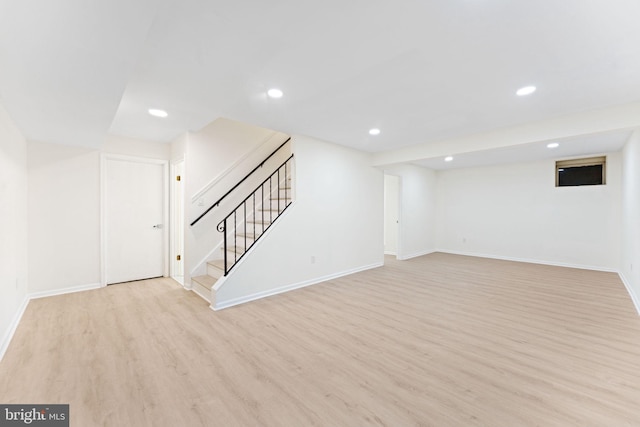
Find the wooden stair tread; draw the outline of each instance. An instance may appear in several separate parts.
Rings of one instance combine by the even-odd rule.
[[[253,233],[241,233],[237,234],[237,236],[243,239],[246,237],[248,241],[249,240],[255,240],[260,236],[260,232],[256,232],[255,237]]]
[[[217,280],[217,279],[211,276],[207,275],[200,275],[202,276],[198,276],[192,277],[192,280],[196,282],[202,286],[210,290],[213,286]]]
[[[262,208],[257,210],[259,211],[257,212],[281,212],[281,210],[276,208],[277,209],[271,208],[272,209],[267,208],[263,209]]]
[[[224,271],[224,260],[220,259],[219,260],[215,260],[209,261],[206,263],[211,266],[219,269],[223,271]]]

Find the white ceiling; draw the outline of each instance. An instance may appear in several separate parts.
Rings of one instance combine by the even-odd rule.
[[[594,109],[640,101],[640,0],[444,0],[368,1],[242,0],[113,0],[97,2],[82,0],[0,0],[0,101],[29,140],[99,147],[108,133],[166,143],[188,130],[197,130],[221,116],[293,134],[304,134],[373,153],[438,141]],[[612,137],[596,134],[588,145],[597,151],[610,146]],[[515,90],[531,83],[539,90],[529,97],[516,97]],[[267,99],[265,91],[274,86],[285,91],[282,100]],[[147,108],[163,108],[170,114],[165,120],[147,115]],[[374,126],[382,129],[375,138],[366,132]]]
[[[585,156],[599,154],[603,154],[620,151],[631,135],[631,131],[624,130],[599,133],[555,140],[560,145],[555,148],[548,148],[547,144],[552,141],[542,141],[494,149],[472,151],[454,155],[452,161],[446,162],[442,156],[433,157],[414,162],[416,165],[436,170],[441,170],[472,167],[491,166],[512,163],[522,163],[550,159],[560,160],[577,156]]]

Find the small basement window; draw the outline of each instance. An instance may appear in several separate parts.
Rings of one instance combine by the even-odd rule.
[[[575,159],[556,162],[556,187],[571,186],[596,185],[602,185],[606,184],[606,156],[589,158]]]

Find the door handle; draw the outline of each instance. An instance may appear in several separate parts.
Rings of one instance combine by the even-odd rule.
[[[152,226],[154,227],[152,228],[161,229],[163,228],[163,224],[156,224]]]

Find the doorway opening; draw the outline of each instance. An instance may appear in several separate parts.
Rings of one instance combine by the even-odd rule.
[[[384,251],[385,255],[392,255],[397,257],[400,245],[399,233],[400,199],[400,178],[397,176],[384,174]]]

